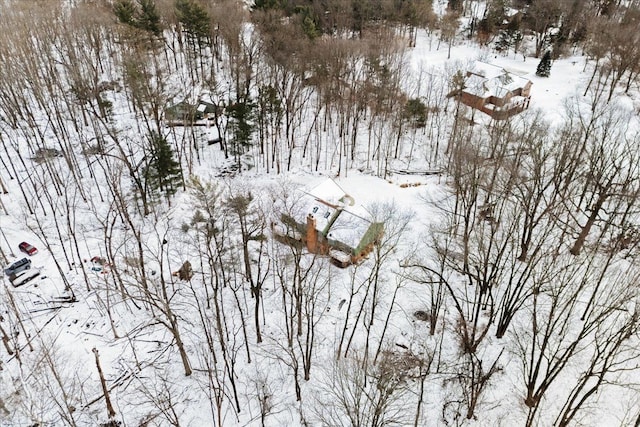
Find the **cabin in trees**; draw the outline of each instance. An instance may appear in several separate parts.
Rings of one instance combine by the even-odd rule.
[[[205,100],[200,99],[196,105],[184,101],[177,103],[165,108],[164,113],[164,121],[167,126],[191,126],[208,125],[210,120],[215,120],[216,115],[218,112],[218,107],[214,104]]]
[[[521,112],[529,107],[530,97],[531,81],[515,73],[495,65],[481,62],[476,62],[472,70],[467,71],[463,89],[451,92],[448,96],[458,96],[461,102],[475,109],[482,111],[497,120],[503,120]]]
[[[379,222],[373,222],[364,207],[355,205],[355,200],[344,192],[333,180],[328,179],[307,192],[301,192],[296,209],[281,215],[279,223],[273,224],[273,232],[276,239],[286,244],[306,246],[309,252],[330,257],[332,262],[339,267],[345,267],[359,262],[371,252],[384,233],[384,224]]]

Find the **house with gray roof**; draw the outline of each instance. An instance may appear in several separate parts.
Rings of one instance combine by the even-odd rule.
[[[471,69],[467,71],[464,86],[461,90],[456,90],[450,93],[449,97],[456,96],[464,104],[481,111],[497,120],[503,120],[521,112],[529,107],[532,82],[515,70],[508,70],[502,67],[478,61]]]
[[[356,205],[354,199],[345,193],[336,182],[328,178],[308,191],[301,191],[296,210],[281,215],[279,223],[273,225],[273,232],[276,239],[287,244],[297,244],[305,246],[309,252],[320,255],[329,256],[335,265],[342,267],[357,263],[367,256],[381,238],[384,232],[384,224],[372,220],[369,213],[364,207]]]

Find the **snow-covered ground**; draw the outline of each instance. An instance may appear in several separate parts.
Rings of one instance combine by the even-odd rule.
[[[109,419],[96,363],[96,348],[116,419],[124,425],[246,426],[361,425],[348,420],[349,408],[363,416],[363,425],[375,425],[363,414],[376,412],[362,392],[384,395],[382,380],[394,381],[398,392],[387,402],[380,396],[381,410],[397,425],[523,425],[529,409],[523,402],[522,360],[514,356],[520,349],[489,334],[478,352],[485,374],[499,358],[495,373],[489,379],[474,416],[465,421],[460,387],[468,373],[458,340],[455,308],[449,299],[434,335],[430,335],[424,313],[432,303],[431,283],[420,283],[407,272],[407,264],[433,258],[433,234],[451,203],[450,177],[442,173],[431,175],[388,173],[384,180],[363,167],[345,170],[337,177],[335,167],[313,173],[297,168],[277,176],[253,170],[231,177],[217,177],[219,168],[227,164],[217,145],[203,148],[193,174],[216,184],[224,196],[243,189],[251,192],[256,204],[269,213],[274,196],[285,198],[283,188],[306,188],[329,176],[359,203],[387,219],[386,247],[378,260],[374,253],[359,266],[339,269],[303,253],[304,290],[295,287],[300,274],[284,261],[294,256],[286,246],[268,239],[261,259],[255,240],[249,259],[257,279],[266,278],[261,291],[263,305],[258,310],[263,342],[257,343],[254,321],[254,300],[246,282],[217,283],[206,262],[217,250],[214,244],[203,245],[207,227],[193,218],[204,203],[190,192],[179,191],[168,206],[163,200],[149,217],[133,219],[145,255],[148,284],[140,281],[137,243],[130,227],[110,209],[108,187],[104,185],[107,202],[99,203],[95,188],[91,189],[93,202],[78,202],[73,220],[82,245],[74,248],[70,242],[59,242],[52,217],[28,213],[8,170],[0,173],[10,192],[0,195],[6,212],[0,212],[0,247],[10,263],[24,256],[16,246],[24,240],[40,249],[31,259],[41,276],[19,288],[13,288],[5,275],[0,280],[0,324],[8,335],[13,354],[0,347],[0,426],[52,425],[96,425]],[[560,125],[567,103],[581,98],[590,74],[583,55],[555,60],[549,79],[535,76],[538,59],[513,55],[501,56],[468,42],[452,46],[449,60],[446,45],[420,31],[415,48],[409,50],[408,80],[415,81],[422,72],[449,75],[452,69],[464,69],[476,59],[500,65],[533,81],[530,110],[539,110],[550,123]],[[637,390],[614,390],[593,399],[578,421],[581,425],[631,425],[630,417],[637,414]],[[551,415],[539,417],[538,425],[551,425],[565,398],[563,383],[569,388],[581,367],[565,369],[544,400]],[[236,226],[235,213],[216,199],[212,221],[221,233]],[[104,225],[117,220],[109,229],[119,264],[97,269],[92,257],[108,257]],[[186,377],[171,322],[176,321],[193,373]],[[222,256],[240,261],[239,235],[220,235],[231,240]],[[186,261],[191,261],[195,276],[187,283],[171,275]],[[298,336],[292,301],[298,296],[303,299],[304,320]],[[629,96],[618,101],[632,109],[634,103]],[[417,161],[409,170],[429,169]],[[417,399],[422,399],[421,413],[416,417]],[[308,381],[303,375],[305,364],[310,364]],[[428,374],[424,364],[435,354]],[[296,375],[301,398],[296,400]],[[46,232],[51,247],[40,237]],[[63,159],[54,160],[64,170]],[[383,267],[377,276],[376,261]],[[119,279],[129,287],[122,290]],[[369,376],[361,375],[365,365]]]

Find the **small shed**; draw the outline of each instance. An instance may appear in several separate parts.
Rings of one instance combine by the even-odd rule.
[[[197,117],[196,105],[195,106],[184,101],[171,105],[164,110],[164,120],[166,124],[171,125],[180,125],[191,124]]]
[[[215,118],[215,117],[218,112],[218,108],[215,104],[203,100],[199,100],[199,102],[196,108],[196,119],[198,120],[207,119],[211,119]]]
[[[184,101],[171,105],[164,110],[164,122],[169,126],[203,126],[208,125],[210,120],[215,120],[216,116],[220,114],[220,110],[218,106],[211,102],[201,99],[195,105],[188,102]]]

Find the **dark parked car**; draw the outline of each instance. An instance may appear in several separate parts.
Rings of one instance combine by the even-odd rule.
[[[21,260],[17,261],[6,267],[4,271],[7,276],[11,276],[26,270],[30,269],[31,265],[31,260],[27,258],[22,258]]]
[[[21,242],[19,245],[19,249],[23,252],[31,256],[37,253],[38,252],[37,248],[30,244],[26,242]]]
[[[18,287],[24,285],[34,279],[41,274],[37,269],[28,269],[30,270],[23,271],[17,274],[10,276],[10,281],[14,287]]]

